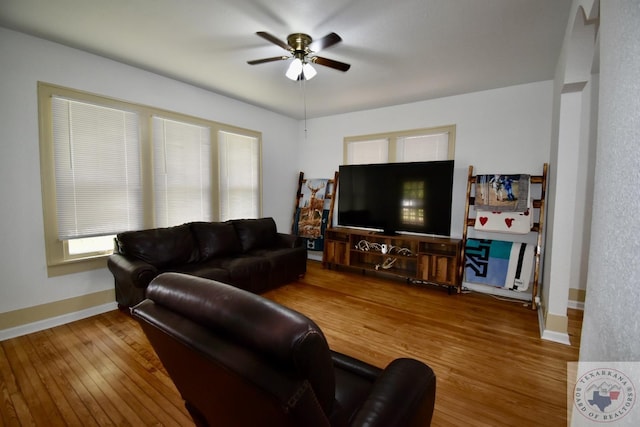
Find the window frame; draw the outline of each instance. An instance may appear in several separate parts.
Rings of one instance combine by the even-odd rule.
[[[380,133],[345,137],[343,141],[343,164],[354,164],[349,162],[349,144],[371,141],[387,140],[388,148],[388,157],[387,161],[382,163],[393,163],[403,161],[397,159],[397,147],[399,138],[435,135],[444,133],[448,133],[448,141],[447,160],[454,160],[455,152],[456,124],[442,126],[399,131],[395,131]]]
[[[262,214],[262,133],[252,130],[162,109],[108,97],[39,81],[37,85],[40,161],[40,167],[44,234],[47,274],[51,277],[106,267],[106,260],[113,250],[73,255],[69,254],[67,240],[59,240],[57,221],[55,167],[51,100],[54,95],[70,99],[137,113],[140,121],[139,125],[141,144],[141,169],[143,193],[143,223],[145,228],[155,228],[154,210],[152,121],[154,116],[210,128],[211,149],[210,162],[212,188],[211,207],[214,222],[220,217],[219,204],[218,173],[219,169],[218,146],[218,131],[231,132],[256,138],[258,142],[259,179],[257,199],[260,215]]]

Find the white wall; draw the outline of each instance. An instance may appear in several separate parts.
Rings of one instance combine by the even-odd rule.
[[[592,205],[594,157],[598,91],[597,72],[593,65],[597,57],[595,46],[597,25],[597,8],[593,4],[593,0],[574,0],[571,10],[561,53],[557,63],[554,85],[554,97],[547,225],[547,235],[553,237],[547,241],[543,285],[544,327],[543,338],[569,343],[567,309],[571,290],[585,290],[588,265],[587,258],[591,232],[591,211]],[[573,302],[573,306],[580,307],[581,303]]]
[[[133,102],[157,107],[263,132],[263,174],[264,180],[263,215],[275,217],[279,230],[289,230],[298,175],[298,169],[294,162],[281,161],[297,154],[298,121],[188,85],[93,55],[19,33],[0,28],[0,178],[0,242],[0,313],[88,294],[113,288],[113,279],[108,270],[104,269],[52,278],[47,278],[44,247],[39,161],[37,98],[37,80]]]
[[[452,236],[461,237],[462,233],[468,166],[473,164],[475,173],[521,173],[542,174],[542,164],[549,161],[553,81],[546,81],[384,108],[351,113],[308,120],[306,135],[302,124],[300,128],[300,168],[306,176],[316,178],[331,177],[343,161],[343,137],[456,124],[454,192],[452,226]]]
[[[640,121],[637,116],[640,109],[640,42],[640,6],[634,1],[600,1],[600,69],[598,135],[596,155],[594,202],[587,291],[580,354],[580,361],[639,361],[640,357],[640,319],[638,315],[640,272],[640,264],[637,258],[640,251],[640,224],[638,220],[640,200],[637,196],[640,185]]]

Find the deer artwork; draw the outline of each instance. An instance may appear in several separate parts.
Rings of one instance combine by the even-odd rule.
[[[309,180],[305,186],[311,191],[310,198],[307,205],[301,208],[298,226],[299,224],[300,235],[309,238],[317,238],[321,235],[322,214],[324,203],[324,198],[317,198],[316,196],[318,192],[326,186],[326,182],[322,181],[314,186]]]

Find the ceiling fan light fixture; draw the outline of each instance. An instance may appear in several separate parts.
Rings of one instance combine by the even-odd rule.
[[[285,74],[287,78],[296,81],[298,80],[300,75],[303,70],[303,66],[302,61],[298,58],[294,58]]]
[[[317,75],[317,71],[310,63],[318,64],[344,72],[350,69],[350,64],[345,63],[323,57],[315,56],[315,53],[332,46],[342,41],[341,37],[335,33],[330,33],[321,39],[314,41],[309,35],[302,33],[295,33],[288,35],[286,43],[278,38],[264,31],[256,32],[257,35],[289,52],[289,56],[277,56],[255,60],[247,61],[249,65],[254,65],[283,60],[293,59],[286,72],[286,77],[294,81],[309,80]]]
[[[316,76],[317,72],[313,66],[309,63],[304,63],[302,67],[302,69],[303,75],[306,80],[310,80],[314,77]]]

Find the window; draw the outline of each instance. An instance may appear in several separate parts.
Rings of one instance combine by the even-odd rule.
[[[389,156],[389,138],[383,138],[381,139],[375,139],[359,141],[358,140],[352,141],[346,144],[346,164],[371,164],[384,163],[388,162]]]
[[[106,235],[108,236],[88,237],[68,240],[68,251],[69,256],[80,256],[85,257],[93,254],[97,255],[110,253],[114,243],[113,238],[114,240],[115,235]]]
[[[260,178],[260,149],[259,140],[255,137],[224,131],[218,131],[218,143],[220,166],[219,183],[220,205],[220,220],[247,218],[255,218],[259,216],[260,204],[258,198],[251,196],[258,193]]]
[[[139,163],[140,143],[138,127],[138,116],[134,113],[53,96],[51,100],[55,178],[57,233],[59,241],[68,243],[63,249],[66,257],[71,259],[88,255],[99,255],[107,252],[113,247],[112,238],[119,230],[139,228],[142,224],[141,205],[142,195]]]
[[[210,221],[212,217],[211,155],[210,148],[211,144],[210,129],[206,127],[157,117],[153,117],[153,151],[155,226],[164,227],[198,220],[203,221]]]
[[[414,161],[450,160],[449,155],[450,132],[438,132],[434,133],[411,136],[401,136],[397,138],[397,153],[396,160],[401,162]]]
[[[344,138],[344,164],[359,164],[448,160],[452,160],[454,156],[455,136],[455,125],[441,127],[388,133]]]
[[[43,83],[38,83],[40,128],[41,174],[47,267],[50,276],[105,266],[105,256],[112,252],[114,235],[125,230],[170,226],[197,220],[211,221],[239,217],[258,217],[261,213],[261,182],[260,175],[261,135],[256,132],[141,105],[129,103]]]

